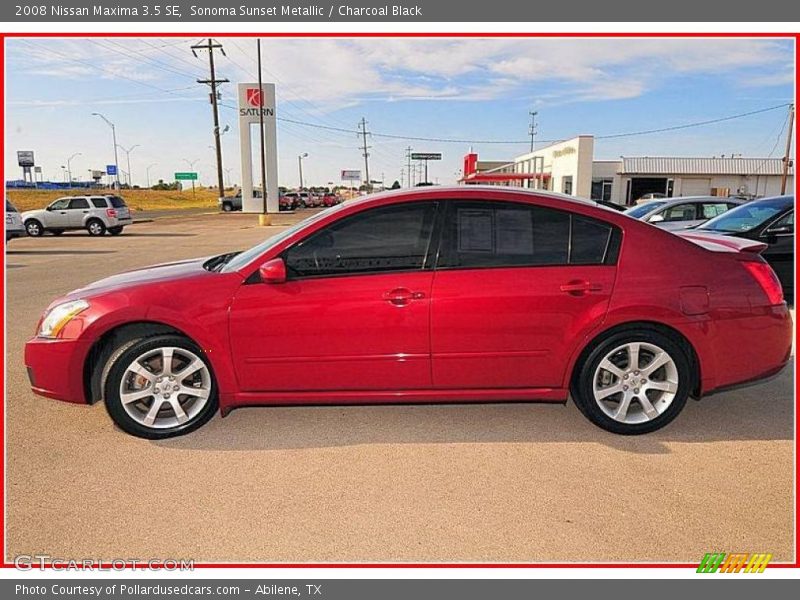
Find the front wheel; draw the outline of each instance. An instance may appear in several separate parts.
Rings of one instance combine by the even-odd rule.
[[[654,330],[646,329],[633,329],[617,333],[600,342],[582,361],[573,382],[572,393],[577,406],[589,420],[604,429],[618,434],[631,435],[647,433],[662,428],[673,420],[684,407],[693,384],[692,372],[687,350],[673,338]]]
[[[108,231],[112,236],[116,236],[121,234],[123,231],[123,226],[116,226],[108,229]]]
[[[28,235],[34,237],[38,237],[44,235],[44,228],[40,222],[34,219],[30,219],[25,222],[25,228]]]
[[[212,417],[218,406],[216,384],[209,364],[202,351],[189,339],[176,335],[162,335],[133,341],[119,349],[109,360],[111,364],[105,382],[105,402],[108,413],[121,429],[135,436],[148,439],[163,439],[189,433],[203,425]]]
[[[232,205],[228,203],[226,203],[222,205],[222,210],[225,212],[231,212],[233,209]]]

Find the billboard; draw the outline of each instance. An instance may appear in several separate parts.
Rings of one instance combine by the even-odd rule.
[[[18,163],[19,167],[32,167],[35,165],[34,158],[34,151],[17,151]]]
[[[341,170],[341,174],[340,179],[343,181],[361,181],[361,170]]]
[[[442,160],[442,154],[440,153],[411,153],[411,160]]]
[[[251,126],[256,124],[256,145],[260,146],[260,134],[258,129],[262,120],[265,144],[264,148],[265,176],[267,189],[266,200],[266,212],[275,213],[279,212],[278,197],[277,141],[276,114],[276,99],[275,84],[264,83],[259,87],[258,83],[238,83],[239,136],[242,177],[242,204],[243,212],[254,213],[264,213],[264,199],[255,195],[253,187],[253,171]],[[256,172],[257,178],[260,182],[260,172]]]

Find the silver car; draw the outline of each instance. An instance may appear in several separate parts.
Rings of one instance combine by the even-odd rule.
[[[20,215],[15,206],[6,199],[5,228],[5,238],[6,242],[12,239],[25,236],[26,232],[21,219]]]
[[[694,227],[743,203],[743,200],[735,198],[725,198],[706,196],[684,197],[652,200],[627,209],[625,214],[668,230],[678,230]]]
[[[47,208],[23,212],[22,219],[29,236],[40,236],[47,232],[58,235],[68,230],[86,229],[91,236],[102,236],[107,231],[112,235],[120,235],[124,227],[132,223],[130,212],[122,197],[113,195],[92,195],[88,196],[73,196],[56,199]]]

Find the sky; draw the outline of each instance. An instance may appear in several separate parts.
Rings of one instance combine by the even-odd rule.
[[[429,163],[429,180],[444,184],[456,182],[464,155],[472,148],[484,160],[508,160],[529,150],[529,111],[537,111],[537,147],[580,134],[610,135],[675,126],[770,108],[794,101],[794,41],[774,39],[640,39],[464,38],[268,39],[262,39],[263,81],[276,83],[278,126],[279,185],[293,187],[299,184],[298,155],[308,153],[302,164],[306,186],[338,183],[340,169],[365,169],[356,125],[364,117],[367,123],[371,179],[392,182],[401,177],[408,145],[416,152],[441,152],[443,161]],[[150,38],[14,39],[6,40],[6,179],[21,178],[15,151],[33,150],[46,180],[63,180],[67,157],[80,152],[71,162],[72,177],[88,177],[88,171],[114,162],[110,128],[92,113],[99,112],[116,124],[118,145],[137,148],[129,154],[134,185],[159,179],[172,180],[175,171],[198,170],[201,183],[215,182],[212,115],[207,86],[195,82],[208,77],[208,56],[202,52],[196,59],[189,48],[200,38]],[[670,132],[596,140],[595,160],[624,156],[782,156],[788,109],[781,107],[737,120]],[[232,81],[221,86],[220,122],[231,127],[222,137],[226,183],[240,184],[235,82],[257,82],[256,39],[219,37],[227,56],[216,54],[217,76]],[[389,138],[380,134],[451,140],[455,142]],[[120,168],[128,171],[126,155],[120,151]]]

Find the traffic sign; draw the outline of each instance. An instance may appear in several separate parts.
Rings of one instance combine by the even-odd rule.
[[[106,174],[109,175],[117,175],[117,165],[107,165],[106,168]]]
[[[175,180],[191,180],[193,181],[198,179],[198,172],[175,172]]]
[[[411,160],[442,160],[442,154],[440,153],[411,153]]]

